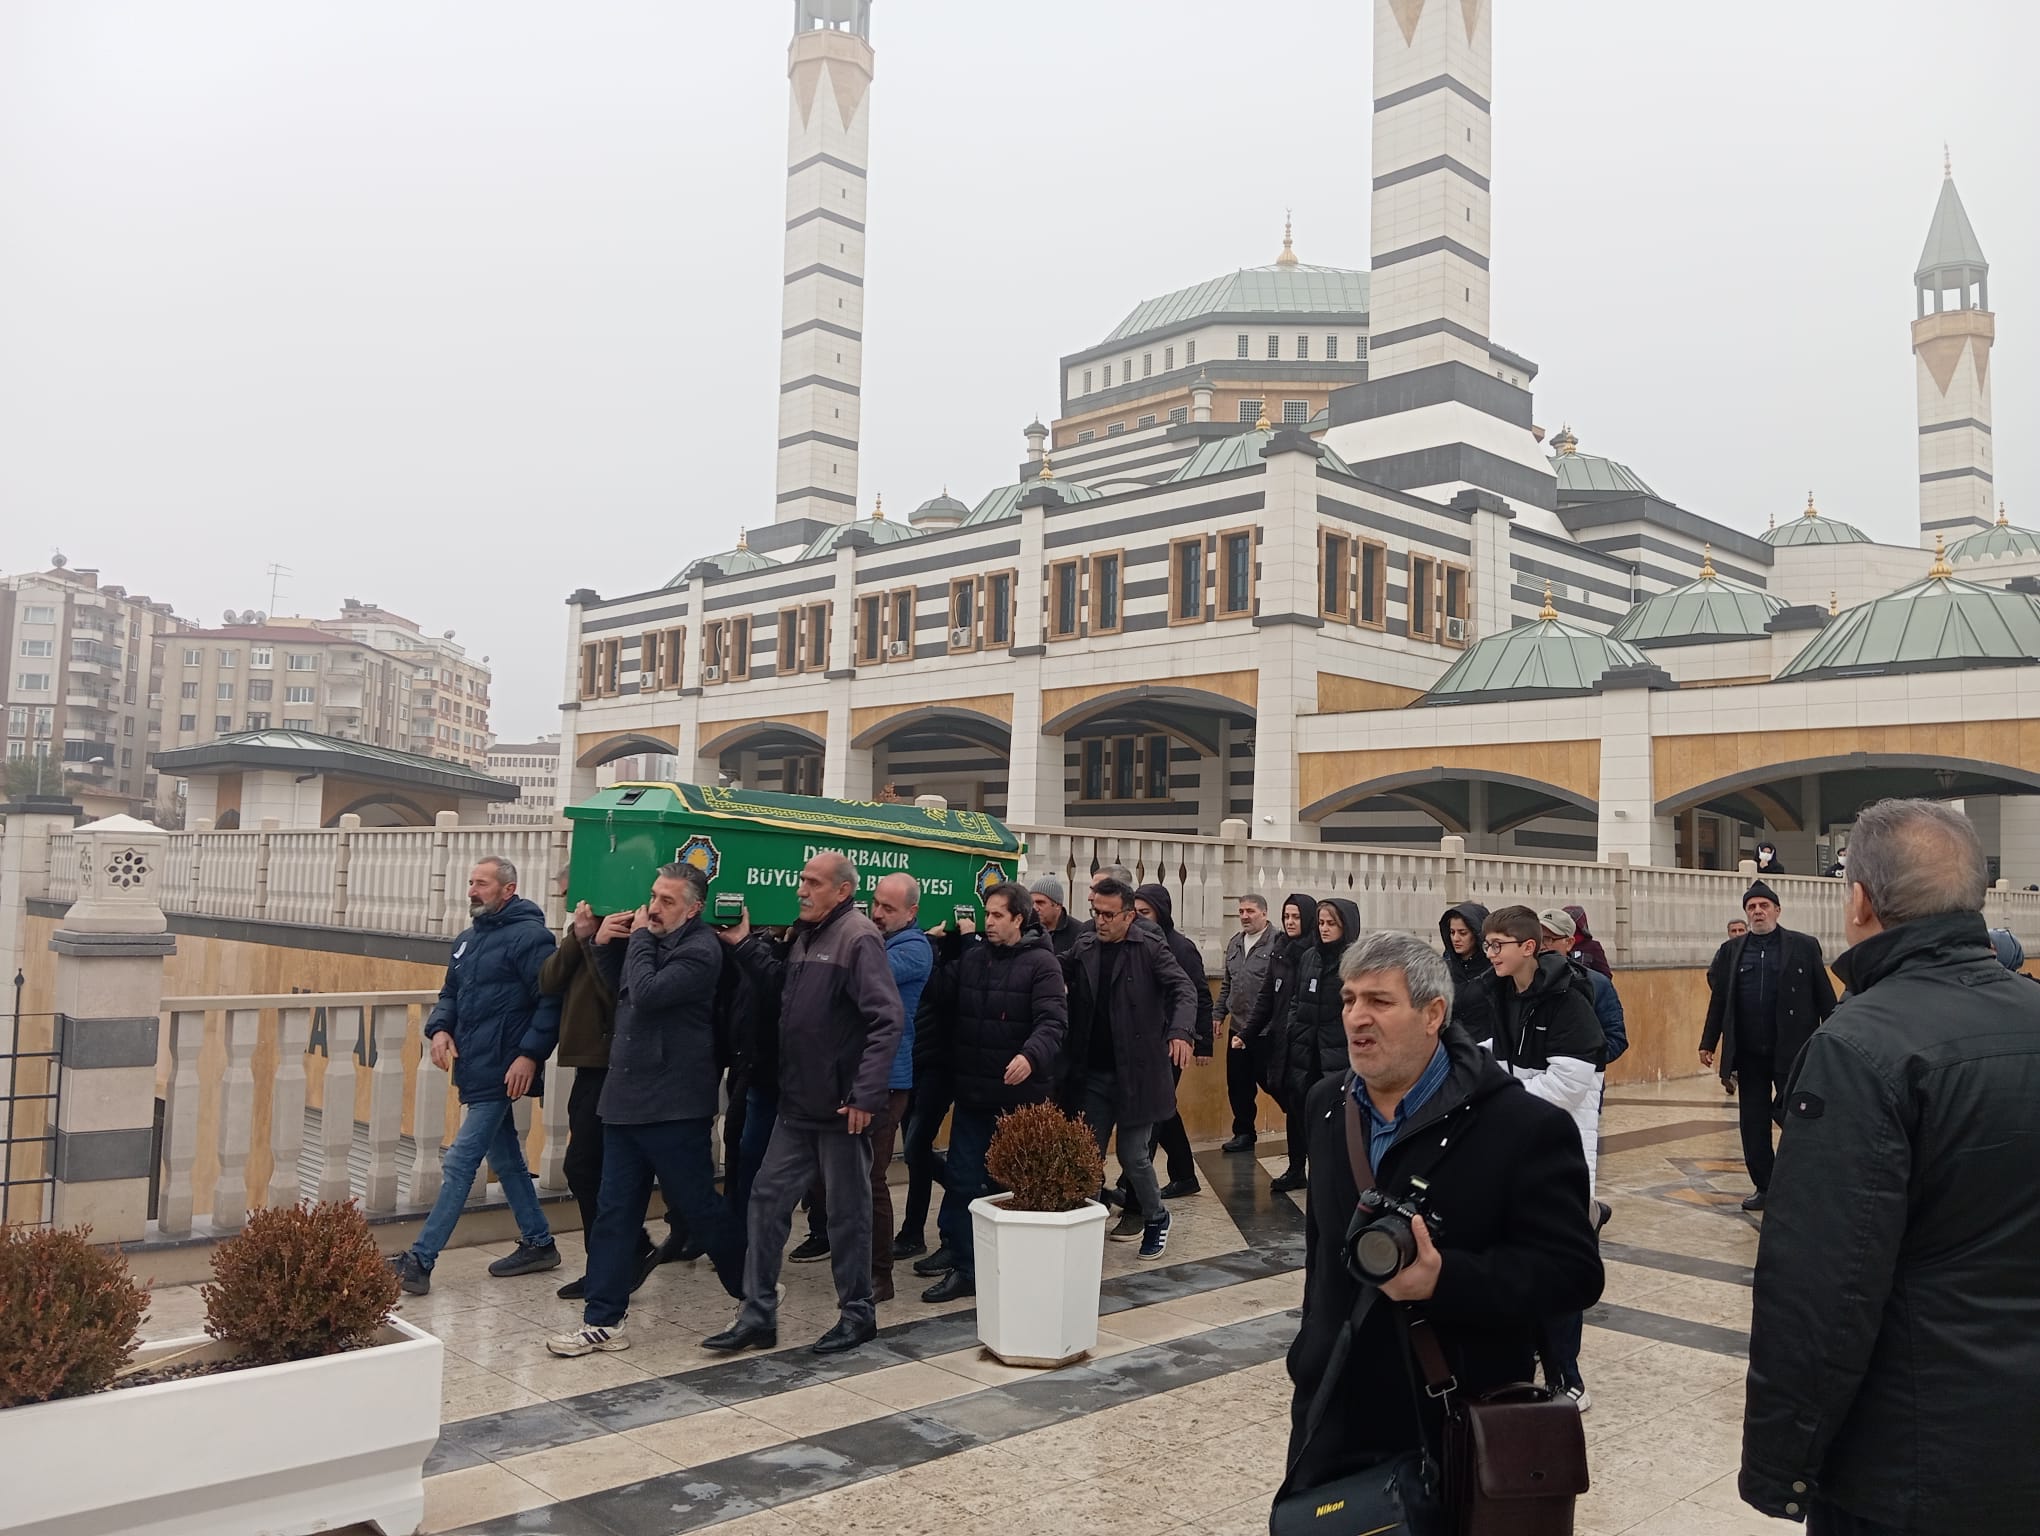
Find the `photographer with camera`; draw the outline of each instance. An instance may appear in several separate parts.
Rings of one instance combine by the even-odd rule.
[[[1274,1531],[1310,1530],[1324,1536],[1368,1530],[1371,1508],[1422,1532],[1443,1527],[1424,1518],[1448,1421],[1479,1409],[1484,1392],[1532,1380],[1543,1320],[1584,1309],[1600,1297],[1604,1276],[1588,1212],[1588,1177],[1578,1132],[1566,1112],[1532,1094],[1449,1020],[1454,985],[1444,958],[1406,933],[1359,935],[1339,965],[1349,1075],[1324,1079],[1311,1092],[1306,1281],[1301,1328],[1287,1358],[1294,1390],[1287,1475],[1274,1510]],[[1568,1499],[1584,1486],[1584,1452],[1576,1410],[1525,1386],[1523,1401],[1561,1409],[1579,1459],[1543,1462],[1551,1495]],[[1449,1372],[1455,1386],[1435,1393],[1425,1384],[1438,1366]],[[1407,1508],[1380,1502],[1391,1476],[1408,1500]],[[1343,1499],[1336,1521],[1317,1512]]]

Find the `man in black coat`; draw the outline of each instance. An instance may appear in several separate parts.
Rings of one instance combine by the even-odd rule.
[[[2040,1083],[2040,989],[1998,964],[1980,916],[1987,882],[1985,856],[1967,819],[1942,804],[1885,800],[1859,813],[1852,837],[1844,915],[1849,947],[1835,962],[1850,996],[1806,1046],[1788,1091],[1785,1124],[1756,1270],[1740,1492],[1766,1515],[1808,1519],[1809,1530],[1850,1536],[1986,1532],[2001,1536],[2040,1530],[2040,1205],[2033,1192]]]
[[[1724,1084],[1736,1079],[1742,1146],[1755,1192],[1742,1203],[1745,1210],[1763,1211],[1774,1162],[1772,1127],[1782,1122],[1784,1085],[1795,1061],[1818,1025],[1832,1013],[1837,1002],[1817,938],[1780,927],[1780,904],[1773,888],[1759,878],[1748,888],[1743,902],[1749,932],[1721,945],[1709,967],[1710,1001],[1699,1052],[1703,1066],[1717,1065]]]
[[[1341,958],[1341,987],[1350,1076],[1325,1078],[1309,1094],[1310,1172],[1303,1318],[1287,1362],[1294,1388],[1287,1488],[1311,1488],[1418,1445],[1420,1413],[1434,1445],[1442,1428],[1440,1403],[1412,1387],[1392,1302],[1403,1305],[1434,1328],[1462,1393],[1533,1379],[1540,1320],[1591,1306],[1602,1293],[1603,1271],[1588,1213],[1588,1175],[1577,1132],[1566,1115],[1526,1090],[1449,1020],[1453,983],[1444,959],[1427,944],[1404,933],[1376,932],[1361,936]],[[1407,1199],[1412,1175],[1429,1180],[1425,1204],[1438,1223],[1414,1222],[1417,1257],[1381,1288],[1348,1348],[1336,1348],[1362,1291],[1346,1260],[1348,1228],[1359,1196],[1347,1139],[1357,1125],[1375,1189]],[[1315,1434],[1305,1435],[1308,1410],[1336,1349],[1342,1379]]]
[[[1070,1027],[1060,1099],[1066,1111],[1082,1113],[1103,1152],[1117,1131],[1117,1153],[1142,1222],[1140,1257],[1162,1257],[1170,1224],[1148,1151],[1153,1127],[1175,1113],[1175,1072],[1191,1061],[1197,1000],[1195,991],[1159,928],[1136,918],[1134,889],[1118,879],[1102,878],[1093,884],[1093,929],[1080,940],[1063,963],[1069,991]]]
[[[1171,953],[1190,980],[1195,996],[1193,1059],[1198,1066],[1209,1066],[1214,1056],[1214,1007],[1203,956],[1196,942],[1177,928],[1173,918],[1173,901],[1166,888],[1155,882],[1136,887],[1135,906],[1138,916],[1162,929]],[[1165,1201],[1202,1193],[1194,1155],[1179,1112],[1174,1112],[1155,1127],[1149,1152],[1159,1149],[1164,1154],[1167,1179],[1160,1190]],[[1122,1241],[1139,1235],[1131,1211],[1121,1225]],[[1181,1068],[1171,1068],[1175,1084],[1180,1084]]]
[[[630,1295],[642,1277],[637,1255],[654,1175],[695,1240],[703,1245],[729,1295],[742,1295],[742,1241],[714,1182],[710,1136],[720,1087],[713,1018],[723,947],[701,919],[707,886],[700,870],[675,862],[660,868],[647,903],[627,932],[615,913],[598,929],[594,958],[617,1000],[608,1067],[597,1107],[604,1143],[597,1219],[589,1238],[583,1326],[547,1340],[550,1353],[570,1357],[629,1348],[623,1324]]]

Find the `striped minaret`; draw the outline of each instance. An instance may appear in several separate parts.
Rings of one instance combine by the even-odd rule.
[[[1921,544],[1929,547],[1938,534],[1950,542],[1992,525],[1993,463],[1989,367],[1996,320],[1989,307],[1988,266],[1952,179],[1952,169],[1944,156],[1944,179],[1933,221],[1916,272],[1916,319],[1911,326],[1917,378]]]
[[[857,509],[866,188],[873,53],[869,40],[870,0],[794,0],[795,30],[789,52],[790,105],[776,521],[849,522]]]

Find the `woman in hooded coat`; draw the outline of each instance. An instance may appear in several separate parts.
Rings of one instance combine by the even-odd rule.
[[[1597,972],[1612,981],[1612,971],[1604,949],[1590,933],[1586,912],[1583,906],[1569,905],[1563,909],[1575,922],[1575,940],[1571,954],[1589,969]]]
[[[1448,909],[1438,920],[1444,957],[1455,984],[1449,1020],[1462,1026],[1476,1043],[1492,1041],[1495,1021],[1491,978],[1492,968],[1483,946],[1483,929],[1490,909],[1470,900]]]
[[[1316,943],[1317,899],[1298,892],[1285,900],[1280,913],[1281,937],[1271,956],[1267,975],[1249,1018],[1249,1032],[1267,1040],[1263,1085],[1285,1112],[1289,1167],[1272,1182],[1277,1191],[1302,1190],[1306,1184],[1306,1150],[1308,1138],[1302,1103],[1291,1099],[1286,1080],[1287,1031],[1296,989],[1296,971],[1303,954]]]
[[[1323,1077],[1346,1072],[1348,1061],[1343,1024],[1339,960],[1362,929],[1357,904],[1343,897],[1319,903],[1316,942],[1302,954],[1297,970],[1296,995],[1287,1039],[1286,1064],[1288,1090],[1300,1110],[1311,1088]]]

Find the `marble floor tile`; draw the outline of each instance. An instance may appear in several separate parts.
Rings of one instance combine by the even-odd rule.
[[[984,1385],[974,1379],[926,1362],[911,1362],[847,1379],[841,1383],[845,1388],[892,1410],[913,1409],[979,1390]]]
[[[780,1430],[740,1410],[720,1406],[688,1417],[624,1430],[623,1436],[644,1446],[683,1468],[703,1465],[780,1443],[790,1437]]]
[[[741,1411],[783,1432],[787,1438],[803,1438],[884,1415],[889,1411],[886,1405],[834,1383],[825,1383],[755,1399],[742,1405]]]
[[[561,1447],[512,1458],[497,1464],[550,1495],[554,1500],[564,1500],[676,1470],[678,1465],[639,1441],[620,1435],[607,1435]]]
[[[425,1485],[425,1518],[420,1530],[425,1533],[443,1532],[537,1508],[554,1502],[550,1495],[498,1465],[482,1465],[429,1478]]]

